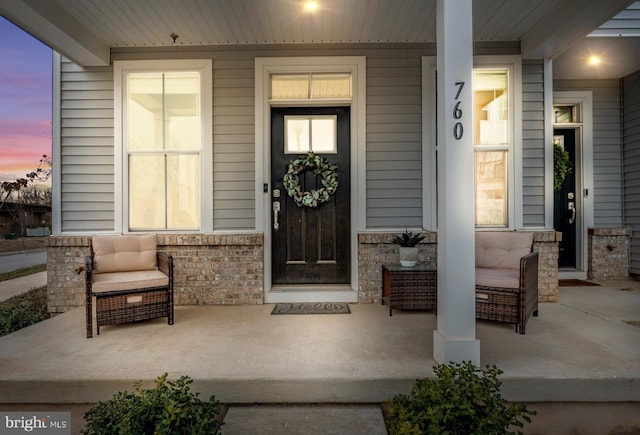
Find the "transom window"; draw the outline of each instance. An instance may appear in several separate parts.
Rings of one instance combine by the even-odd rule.
[[[325,99],[348,98],[352,97],[351,74],[326,73],[321,74],[275,74],[271,76],[271,100],[309,99]]]

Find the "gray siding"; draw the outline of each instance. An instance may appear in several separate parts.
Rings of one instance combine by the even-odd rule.
[[[636,236],[640,233],[640,71],[634,74],[624,78],[623,130],[624,140],[624,174],[625,224],[632,227],[630,273],[640,274],[640,237]]]
[[[307,46],[186,48],[181,50],[119,48],[112,51],[112,60],[192,58],[213,58],[213,187],[213,226],[215,230],[255,230],[255,186],[254,61],[255,57],[300,56],[363,56],[367,57],[366,156],[366,226],[371,229],[422,226],[422,195],[421,56],[435,55],[435,46],[411,44],[404,45],[370,44],[357,46],[340,44]],[[62,68],[62,221],[62,230],[91,232],[114,229],[113,74],[110,68],[83,70],[65,61]],[[542,226],[544,221],[542,194],[543,187],[542,100],[542,66],[540,62],[526,62],[523,67],[524,87],[524,182],[525,226]]]
[[[615,227],[623,224],[622,171],[621,103],[620,86],[618,80],[560,80],[554,82],[554,91],[568,91],[589,90],[593,91],[593,162],[594,226],[599,227]]]
[[[406,53],[401,52],[377,53],[367,58],[367,159],[366,163],[367,199],[366,224],[368,228],[422,227],[422,151],[421,100],[421,57],[417,54],[411,57],[406,57]]]
[[[113,148],[114,144],[113,109],[113,74],[111,69],[82,69],[69,61],[62,59],[60,67],[61,73],[60,95],[61,99],[60,117],[61,145],[60,156],[61,166],[59,174],[61,185],[61,228],[63,232],[92,232],[114,230],[114,165]]]
[[[255,171],[254,70],[253,58],[239,59],[228,59],[217,55],[213,63],[213,230],[250,230],[255,228]]]
[[[524,60],[522,67],[522,146],[523,172],[522,176],[523,192],[523,221],[524,227],[545,227],[545,208],[544,187],[545,168],[544,119],[544,62],[540,60]]]

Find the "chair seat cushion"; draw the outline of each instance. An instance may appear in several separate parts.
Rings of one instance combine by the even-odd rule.
[[[145,270],[143,271],[119,272],[94,274],[92,288],[93,293],[139,289],[155,287],[168,286],[169,282],[168,276],[157,270]]]
[[[516,289],[519,288],[519,270],[509,269],[497,269],[475,268],[475,282],[476,286],[496,287],[503,288],[512,288]]]

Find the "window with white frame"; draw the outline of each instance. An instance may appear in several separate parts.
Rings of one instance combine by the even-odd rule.
[[[509,99],[509,71],[505,68],[474,68],[473,77],[474,105],[475,183],[475,212],[476,226],[507,227],[509,215],[508,202],[509,187],[508,178],[509,173],[510,125],[511,117]]]
[[[206,229],[203,210],[207,207],[205,198],[207,193],[202,191],[207,178],[207,151],[210,147],[210,115],[211,99],[210,60],[208,69],[205,61],[173,61],[164,68],[157,61],[150,64],[145,62],[117,65],[121,89],[121,120],[123,195],[123,220],[126,231],[197,231]]]
[[[521,66],[521,57],[508,55],[504,56],[474,56],[473,85],[473,129],[475,160],[475,223],[477,228],[517,228],[522,225],[522,207],[516,205],[522,194],[522,166],[521,157],[522,138],[520,132],[522,128]],[[437,151],[436,95],[437,91],[436,72],[437,61],[435,57],[423,57],[423,100],[424,155],[429,156],[423,164],[424,178],[423,187],[430,199],[424,209],[426,228],[437,228],[437,198],[435,190]]]

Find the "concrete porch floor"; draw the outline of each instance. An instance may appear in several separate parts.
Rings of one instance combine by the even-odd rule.
[[[436,326],[434,313],[395,310],[391,318],[385,305],[351,304],[351,315],[270,315],[273,306],[176,306],[175,325],[167,327],[165,319],[113,327],[103,327],[100,336],[86,339],[84,309],[80,308],[0,338],[0,403],[76,403],[92,403],[110,398],[117,390],[132,390],[133,382],[139,380],[150,386],[155,378],[166,371],[172,379],[186,374],[195,380],[193,388],[205,399],[214,394],[222,403],[378,403],[398,393],[407,393],[417,378],[433,376],[432,333]],[[516,334],[512,325],[481,321],[477,322],[477,335],[481,342],[481,364],[495,364],[504,371],[502,393],[507,400],[529,402],[640,402],[640,282],[606,282],[602,287],[561,287],[559,303],[540,304],[540,316],[531,318],[525,335]]]

